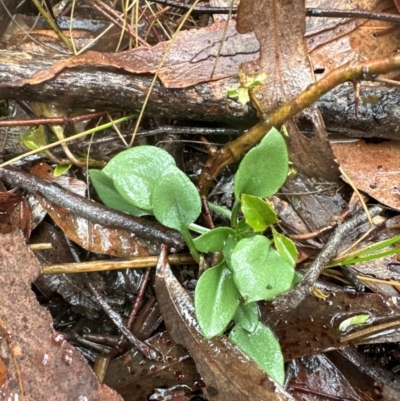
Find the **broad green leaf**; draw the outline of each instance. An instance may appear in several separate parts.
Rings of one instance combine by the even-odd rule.
[[[297,249],[293,241],[289,238],[280,233],[273,229],[273,237],[275,246],[277,250],[281,257],[287,261],[293,268],[296,264],[298,253]]]
[[[186,227],[193,222],[199,217],[201,210],[201,202],[199,194],[195,186],[185,174],[174,165],[170,165],[156,182],[153,189],[151,200],[153,208],[153,212],[158,221],[167,227],[176,229],[181,231],[182,227]]]
[[[127,213],[139,217],[150,213],[137,208],[130,203],[125,200],[118,192],[115,187],[111,178],[110,178],[100,170],[91,169],[89,172],[89,178],[102,202],[107,206],[113,209]]]
[[[370,316],[371,315],[365,314],[359,314],[361,315],[354,316],[350,318],[346,319],[341,322],[339,326],[339,330],[344,331],[350,326],[352,325],[356,325],[363,324],[367,322]]]
[[[216,252],[222,250],[229,236],[235,234],[234,230],[228,227],[218,227],[194,239],[195,247],[201,252]]]
[[[237,309],[233,319],[235,323],[247,331],[251,333],[255,330],[258,324],[259,320],[259,315],[258,306],[256,302],[251,303],[244,305],[245,304],[240,304]]]
[[[235,283],[246,303],[249,303],[261,300],[270,300],[279,294],[290,290],[293,284],[294,270],[271,246],[271,241],[262,235],[257,235],[253,237],[240,240],[235,247],[231,256],[230,266],[232,270]]]
[[[155,182],[164,172],[169,165],[176,165],[173,157],[163,150],[153,146],[139,146],[121,152],[112,159],[102,171],[113,180],[115,187],[124,199],[131,203],[138,208],[149,211],[152,211],[151,196]]]
[[[269,376],[282,386],[284,383],[285,374],[284,367],[284,360],[279,343],[274,334],[271,330],[260,322],[259,322],[254,332],[250,333],[236,325],[230,333],[229,338],[244,352],[252,359],[263,369],[267,372]]]
[[[241,197],[241,207],[247,224],[256,232],[261,232],[265,231],[267,227],[278,222],[277,214],[276,214],[272,204],[270,202],[262,200],[260,197],[244,194]]]
[[[225,243],[224,247],[222,251],[224,258],[229,268],[231,269],[231,257],[233,250],[238,242],[238,239],[235,237],[237,236],[230,236]]]
[[[54,177],[58,177],[62,175],[68,171],[72,166],[72,164],[68,164],[64,165],[57,165],[54,170],[53,173]]]
[[[235,178],[234,191],[236,198],[239,199],[243,193],[265,198],[274,194],[282,186],[286,179],[288,171],[288,155],[285,141],[279,132],[274,127],[262,140],[258,146],[250,150],[243,159],[240,165]]]
[[[208,339],[215,336],[222,334],[233,317],[239,304],[239,293],[233,281],[232,274],[224,261],[222,263],[214,267],[207,269],[201,276],[196,286],[195,295],[195,304],[196,316],[204,336]]]

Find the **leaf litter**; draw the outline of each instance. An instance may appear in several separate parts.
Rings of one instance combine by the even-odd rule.
[[[339,310],[340,319],[345,316],[360,313],[367,308],[369,312],[373,311],[377,311],[375,318],[391,316],[395,317],[398,316],[398,312],[396,308],[396,295],[392,299],[393,303],[392,305],[384,295],[380,296],[376,294],[358,294],[354,299],[352,294],[344,293],[339,293],[336,288],[331,296],[325,302],[324,300],[309,297],[295,311],[294,315],[281,316],[274,321],[277,322],[276,333],[284,346],[287,353],[287,358],[290,359],[295,356],[300,357],[305,355],[304,350],[308,350],[313,354],[328,349],[330,345],[334,347],[340,347],[340,342],[341,334],[332,328],[332,320],[336,325],[336,321],[334,318],[338,315],[331,311]],[[169,281],[171,279],[170,272],[166,272],[163,276],[159,274],[157,280],[158,293],[165,294],[159,297],[166,300],[165,305],[163,305],[164,310],[167,304],[176,302],[178,295],[175,294],[175,290],[179,294],[183,296],[182,289],[176,288],[176,283]],[[368,193],[367,189],[363,185],[366,183],[363,181],[369,181],[375,176],[367,175],[367,179],[361,179],[361,171],[364,167],[360,167],[348,166],[345,161],[341,162],[339,159],[344,156],[335,153],[335,156],[350,177],[354,178],[357,187],[362,190]],[[195,358],[196,352],[205,352],[212,364],[217,358],[213,353],[215,349],[208,350],[208,344],[204,345],[204,350],[196,351],[195,347],[197,339],[195,331],[192,331],[191,336],[187,339],[182,339],[182,334],[174,334],[176,338],[184,343],[192,354],[194,359],[199,358],[197,355]],[[186,297],[188,304],[183,307],[179,303],[174,306],[175,313],[181,316],[172,316],[172,323],[168,321],[168,315],[171,311],[164,312],[167,327],[172,324],[178,321],[177,327],[182,324],[182,320],[187,318],[187,310],[190,310],[190,298]],[[206,385],[206,391],[210,397],[210,399],[219,399],[220,394],[218,391],[220,388],[224,389],[225,387],[223,375],[215,373],[216,381],[211,380],[211,383],[216,384],[207,389],[207,382]],[[307,366],[307,374],[317,372],[315,366],[323,367],[328,375],[333,375],[330,365],[321,357],[316,357],[318,361],[314,367],[309,364]],[[312,388],[316,391],[326,392],[326,394],[332,394],[337,396],[337,394],[326,391],[325,383],[319,378],[317,383],[309,381],[307,383],[307,391]],[[376,193],[379,191],[369,191],[376,194],[375,195],[369,194],[374,197],[379,201],[385,204],[385,203],[395,209],[396,208],[391,205],[396,203],[396,196],[389,200],[385,199],[388,198],[387,193],[383,194]],[[204,361],[198,361],[196,365],[201,366],[201,372],[205,377],[209,377],[211,368],[204,366]],[[396,169],[395,164],[390,162],[385,165],[385,172],[388,176],[391,174],[395,174]],[[320,324],[314,324],[316,319],[310,320],[310,311],[318,311],[318,319],[323,318]],[[269,320],[270,318],[273,322],[273,311],[268,311],[266,320],[272,327],[274,323]],[[332,169],[336,168],[336,166],[329,170],[320,174],[326,178],[332,178]],[[300,197],[299,204],[306,211],[314,208],[309,203],[306,207]],[[341,387],[349,387],[342,378],[336,382],[335,385]],[[287,326],[292,326],[295,333],[297,329],[297,336],[293,338],[293,334],[285,328]],[[315,207],[314,213],[319,212],[322,208],[330,209],[330,207],[320,205]],[[356,399],[350,390],[348,394],[341,393],[341,396]],[[357,21],[356,25],[347,26],[348,32],[362,24]],[[297,161],[297,166],[307,165],[309,162]],[[300,340],[300,344],[294,344],[295,338],[298,341],[300,330],[302,333]],[[327,325],[329,329],[329,335],[325,336],[321,333],[326,333],[327,329],[326,330],[323,325]],[[324,156],[318,155],[317,159],[321,165]],[[298,152],[302,155],[305,153],[303,149],[308,147],[304,145]],[[304,398],[304,388],[306,381],[303,379],[303,391],[301,396]],[[321,223],[313,222],[317,228],[321,228]],[[299,384],[297,378],[293,383],[293,388]],[[327,52],[327,53],[334,54],[331,46]],[[332,197],[332,205],[338,201],[333,197]],[[326,224],[332,216],[324,219]],[[332,38],[328,36],[327,43],[331,42]],[[224,369],[229,371],[230,367],[225,365]],[[394,286],[389,286],[395,291],[394,294],[397,294]],[[170,332],[176,332],[177,329],[172,328]],[[310,305],[306,304],[307,301],[314,302]],[[388,190],[385,186],[383,192],[388,192]],[[186,324],[190,327],[190,318]],[[349,305],[354,305],[354,307],[349,309]],[[0,380],[2,369],[0,365]],[[349,161],[354,155],[350,154]],[[305,141],[306,145],[310,143],[310,141]],[[279,324],[281,324],[283,328],[278,328]],[[315,157],[316,153],[309,152],[308,154],[312,153]],[[164,283],[159,280],[164,280],[168,285]],[[289,339],[284,337],[290,334]],[[214,389],[219,393],[215,395]],[[332,160],[331,155],[329,155],[329,160]],[[301,378],[301,373],[296,377]],[[226,347],[226,342],[222,341],[222,342]],[[164,297],[166,292],[169,296]],[[323,171],[314,169],[313,171]],[[165,269],[165,259],[164,261],[164,271]],[[248,384],[243,384],[244,388]],[[369,188],[372,190],[378,188]],[[339,205],[339,211],[342,206]],[[160,262],[160,271],[162,266]],[[323,375],[324,371],[319,374]],[[372,6],[372,2],[368,4]],[[278,31],[280,29],[278,23]],[[339,35],[339,31],[335,34]],[[67,233],[70,229],[66,229]],[[380,278],[388,278],[383,276]],[[323,330],[319,330],[322,326]],[[194,345],[192,342],[194,337]],[[348,143],[343,146],[348,146]],[[351,151],[347,150],[344,153]],[[318,145],[316,148],[318,152]],[[390,183],[388,187],[390,190]],[[392,191],[393,193],[393,187],[391,187]],[[48,207],[50,210],[52,206]],[[396,264],[393,260],[392,263]],[[167,292],[170,291],[171,295]],[[343,312],[344,309],[347,313]],[[304,82],[308,82],[306,79]],[[334,215],[339,213],[333,213]],[[171,288],[168,287],[170,284]],[[309,194],[308,196],[312,198]],[[59,221],[63,219],[62,217]],[[320,339],[321,336],[323,340]]]

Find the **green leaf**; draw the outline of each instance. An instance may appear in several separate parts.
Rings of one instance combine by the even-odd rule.
[[[139,146],[124,151],[115,156],[102,171],[113,180],[115,187],[124,199],[131,203],[138,208],[149,211],[152,211],[151,196],[153,189],[155,183],[164,172],[169,165],[176,165],[173,157],[163,150],[159,148],[151,146]]]
[[[284,383],[285,374],[284,367],[284,360],[279,343],[274,334],[271,330],[260,322],[259,322],[254,332],[250,333],[238,326],[234,327],[229,336],[231,340],[263,369],[267,372],[269,376],[282,386]]]
[[[236,233],[237,235],[242,237],[251,236],[255,233],[254,232],[250,226],[246,223],[245,219],[240,219],[236,227]]]
[[[285,141],[279,132],[273,127],[263,139],[258,146],[250,150],[243,159],[240,165],[235,178],[234,191],[236,198],[239,199],[243,193],[264,198],[273,195],[282,186],[286,179],[288,171],[288,155]]]
[[[283,259],[271,246],[271,241],[262,235],[257,235],[251,238],[246,238],[239,241],[232,252],[231,259],[231,267],[236,285],[240,293],[247,303],[263,300],[269,300],[282,293],[291,289],[295,272],[288,262]]]
[[[58,177],[62,175],[68,171],[72,166],[72,164],[67,164],[63,165],[57,165],[54,170],[53,173],[54,177]]]
[[[195,247],[201,252],[216,252],[222,250],[229,236],[235,234],[234,230],[228,227],[218,227],[194,239]]]
[[[21,143],[30,149],[35,150],[40,148],[48,144],[45,129],[43,125],[41,125],[37,127],[32,127],[27,130],[20,141]]]
[[[107,206],[113,209],[127,213],[138,217],[149,214],[149,212],[141,210],[137,208],[130,203],[125,200],[118,192],[115,187],[111,178],[110,178],[100,170],[91,169],[89,172],[89,178],[102,202]]]
[[[273,229],[273,237],[275,246],[277,250],[281,257],[286,260],[293,268],[296,264],[298,253],[297,249],[293,241],[289,238],[280,233]]]
[[[182,227],[186,227],[193,222],[199,217],[201,210],[201,202],[199,194],[195,186],[185,174],[174,165],[170,165],[165,171],[163,175],[157,180],[154,186],[151,200],[153,208],[153,212],[158,221],[167,227],[176,229],[181,231]]]
[[[247,223],[256,232],[261,232],[265,231],[267,227],[278,222],[277,214],[276,214],[272,204],[270,202],[262,200],[260,197],[244,194],[242,194],[241,199],[241,208]]]
[[[196,316],[204,336],[208,339],[215,336],[222,334],[233,317],[239,304],[239,293],[233,281],[232,274],[227,267],[225,262],[214,267],[207,269],[201,276],[197,284],[195,291],[195,306]]]
[[[237,236],[230,236],[225,243],[224,247],[222,251],[224,258],[229,268],[231,269],[231,257],[233,250],[238,242],[238,239],[235,237]]]
[[[350,318],[346,319],[341,322],[339,326],[339,330],[344,331],[350,326],[352,325],[356,325],[363,324],[367,322],[370,316],[371,315],[365,314],[359,314],[361,315],[354,316]]]
[[[256,302],[244,305],[242,304],[239,305],[233,318],[236,324],[247,331],[251,333],[255,330],[258,324],[259,320],[259,315],[258,306]]]

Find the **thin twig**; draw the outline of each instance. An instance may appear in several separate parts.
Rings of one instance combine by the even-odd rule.
[[[354,217],[338,226],[318,256],[314,261],[301,281],[292,291],[277,298],[273,303],[275,309],[279,311],[290,310],[296,308],[307,296],[311,294],[311,289],[324,269],[336,255],[339,246],[346,236],[359,225],[369,220],[364,210],[360,210]],[[369,210],[370,216],[373,217],[380,214],[384,209],[378,205]]]
[[[123,323],[121,316],[117,312],[113,311],[107,303],[104,298],[97,290],[88,278],[85,282],[87,287],[93,295],[98,303],[99,303],[103,310],[116,326],[131,343],[137,348],[149,359],[158,359],[159,357],[158,353],[153,349],[146,344],[136,338]]]
[[[56,274],[81,273],[129,269],[141,269],[145,268],[156,267],[158,259],[158,256],[146,256],[142,257],[137,257],[130,259],[118,259],[98,260],[86,262],[80,262],[59,264],[47,265],[42,265],[42,274],[47,275]],[[192,257],[190,254],[179,254],[175,255],[169,255],[168,260],[171,265],[178,265],[195,263]]]
[[[378,20],[387,22],[400,23],[400,15],[387,13],[382,13],[372,12],[368,10],[350,10],[330,9],[310,8],[306,8],[306,16],[313,17],[347,18],[361,18],[373,20]],[[237,13],[237,7],[211,7],[197,6],[193,8],[192,13],[201,14],[222,14]],[[171,0],[153,0],[154,2],[172,7],[180,8],[187,10],[192,5]]]
[[[123,228],[135,234],[141,238],[162,243],[168,243],[175,247],[180,248],[184,245],[180,235],[176,232],[166,228],[159,224],[146,219],[135,217],[122,212],[118,212],[100,204],[68,191],[56,184],[11,167],[0,168],[0,179],[5,181],[15,186],[21,187],[30,192],[36,194],[40,194],[53,203],[93,222],[109,227],[118,227]]]
[[[45,118],[25,119],[19,119],[7,120],[9,119],[0,120],[0,127],[30,126],[40,125],[63,124],[65,125],[70,124],[74,124],[78,122],[85,121],[104,116],[107,113],[104,111],[100,111],[96,112],[90,113],[74,116],[54,117]]]

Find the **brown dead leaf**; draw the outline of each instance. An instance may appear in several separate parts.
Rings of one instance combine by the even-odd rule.
[[[340,323],[350,317],[365,313],[369,313],[372,322],[385,319],[393,319],[400,316],[400,308],[398,304],[399,297],[384,297],[378,294],[368,293],[351,293],[343,291],[344,290],[337,286],[330,289],[321,289],[325,295],[330,295],[325,299],[319,299],[313,296],[309,296],[294,309],[285,313],[275,311],[270,303],[264,302],[260,303],[260,320],[271,328],[278,338],[286,361],[343,347],[347,344],[339,341],[344,334],[339,328]],[[383,333],[380,342],[389,342],[393,341]],[[399,341],[397,335],[395,341]],[[367,343],[368,339],[363,341]]]
[[[261,45],[260,50],[260,58],[255,62],[246,64],[243,68],[246,74],[257,74],[263,72],[267,74],[266,83],[254,88],[253,95],[260,107],[263,118],[267,118],[269,113],[281,104],[297,95],[313,82],[313,77],[307,50],[304,39],[305,27],[305,6],[303,1],[288,2],[275,0],[270,1],[254,0],[241,0],[238,8],[237,29],[241,33],[255,32],[257,38]],[[316,108],[312,106],[303,116],[304,123],[312,127],[313,132],[309,138],[303,135],[294,120],[287,121],[286,127],[289,133],[288,143],[291,161],[299,171],[313,177],[317,176],[334,181],[338,178],[337,166],[328,142],[322,117]],[[290,23],[287,22],[290,14]]]
[[[197,369],[205,383],[203,390],[209,400],[222,401],[244,400],[261,401],[275,401],[292,400],[292,398],[246,355],[233,344],[227,337],[223,335],[207,340],[203,337],[195,317],[194,306],[190,297],[174,276],[167,261],[167,250],[163,247],[157,268],[156,279],[156,292],[161,311],[169,333],[175,342],[186,347],[195,362]]]
[[[292,393],[295,398],[304,401],[317,401],[315,394],[319,395],[318,400],[327,399],[333,399],[351,401],[360,401],[360,398],[345,377],[339,370],[325,355],[318,354],[297,362],[297,367],[296,376],[289,384],[288,388],[293,388]]]
[[[185,385],[189,387],[194,391],[200,388],[202,382],[192,359],[186,350],[173,342],[167,332],[163,332],[156,335],[145,342],[151,345],[162,356],[162,360],[158,361],[151,361],[143,358],[143,354],[134,349],[122,356],[110,362],[104,382],[122,395],[125,401],[146,401],[155,388],[160,387],[169,387],[179,385]]]
[[[235,30],[235,23],[231,22],[228,28],[226,38],[212,78],[211,77],[223,32],[224,22],[218,22],[208,27],[196,30],[188,30],[180,33],[171,47],[167,57],[159,73],[159,77],[166,87],[175,88],[181,88],[212,80],[216,80],[237,75],[237,66],[241,63],[255,60],[258,56],[259,45],[252,33],[241,35]],[[49,69],[36,73],[31,79],[16,81],[8,84],[12,86],[34,85],[49,80],[66,68],[83,67],[95,67],[118,68],[130,73],[137,74],[154,73],[157,69],[170,42],[162,42],[153,47],[141,47],[128,51],[116,53],[103,53],[90,51],[83,54],[60,60],[54,59],[54,63]]]
[[[7,375],[7,371],[6,367],[2,358],[0,356],[0,387],[1,387],[6,383]]]
[[[360,140],[360,141],[349,143],[338,143],[332,145],[335,156],[339,164],[352,182],[359,190],[363,191],[380,202],[400,212],[400,143],[397,141],[387,141],[376,144],[370,143]]]
[[[54,221],[64,232],[67,237],[81,246],[86,249],[96,253],[104,254],[121,257],[144,256],[158,253],[158,245],[147,240],[143,241],[134,234],[123,229],[106,227],[100,225],[78,216],[63,208],[56,206],[43,197],[37,196],[42,206],[48,213]],[[57,183],[69,190],[81,194],[86,185],[82,181],[69,177],[60,177],[54,178],[51,167],[45,163],[40,163],[32,168],[31,172],[35,175]]]
[[[307,32],[306,36],[308,49],[313,62],[314,69],[317,73],[318,78],[324,75],[333,69],[349,62],[388,56],[397,50],[400,37],[400,33],[395,24],[381,21],[358,18],[307,18]],[[375,13],[397,13],[392,0],[338,0],[334,1],[328,0],[309,1],[308,7],[332,8],[343,10],[368,10]]]
[[[101,307],[87,288],[87,279],[84,275],[76,274],[57,274],[53,275],[41,275],[35,280],[34,284],[39,290],[43,296],[50,300],[58,293],[71,307],[73,311],[81,314],[91,319],[98,317],[98,313]],[[76,261],[71,251],[71,246],[68,242],[63,232],[59,229],[43,221],[33,232],[29,243],[51,243],[52,249],[35,252],[35,254],[41,264],[52,264],[71,263]],[[100,287],[98,291],[104,291],[104,282],[100,276],[92,277],[93,281]]]
[[[22,231],[26,239],[29,238],[31,230],[31,213],[27,201],[19,195],[14,193],[0,192],[0,233],[3,234],[12,232],[18,229]]]
[[[14,399],[36,401],[68,401],[72,400],[109,401],[121,401],[120,397],[108,387],[100,384],[81,354],[64,340],[63,335],[56,332],[52,329],[52,320],[49,312],[39,305],[31,288],[31,282],[35,280],[40,273],[40,265],[27,246],[22,235],[18,233],[0,235],[0,286],[2,290],[0,294],[0,325],[1,337],[0,348],[3,359],[11,363],[7,367],[7,383],[1,389],[2,400]]]

